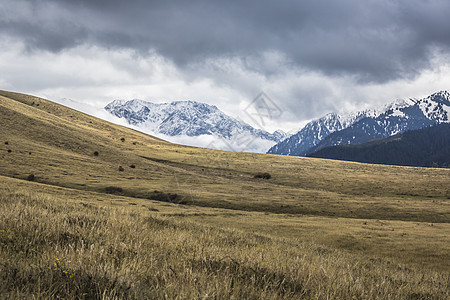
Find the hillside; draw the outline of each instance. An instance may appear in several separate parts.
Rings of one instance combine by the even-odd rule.
[[[310,157],[334,159],[367,163],[425,167],[446,167],[450,166],[450,124],[442,124],[418,130],[413,130],[384,139],[377,139],[366,143],[350,145],[341,145],[325,148],[308,155]]]
[[[40,98],[0,90],[0,181],[0,269],[0,295],[11,298],[28,298],[32,296],[73,298],[76,293],[93,293],[92,297],[118,298],[165,297],[195,298],[210,295],[220,298],[237,297],[276,299],[298,298],[302,295],[311,298],[384,298],[427,297],[444,298],[448,296],[450,239],[450,170],[373,165],[299,157],[230,152],[176,145],[133,130],[106,122]],[[254,178],[257,173],[270,172],[271,179]]]

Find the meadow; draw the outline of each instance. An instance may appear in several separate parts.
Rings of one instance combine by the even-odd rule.
[[[318,159],[220,151],[176,145],[81,113],[40,98],[0,90],[1,135],[0,140],[0,298],[64,298],[143,299],[147,298],[190,299],[438,299],[449,299],[450,258],[450,169],[383,166]],[[271,179],[255,178],[255,173],[270,172]]]

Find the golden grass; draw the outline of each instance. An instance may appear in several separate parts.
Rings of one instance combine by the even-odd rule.
[[[10,272],[19,272],[22,277],[6,280],[5,294],[12,298],[33,296],[74,298],[77,292],[97,297],[105,292],[105,298],[141,297],[200,298],[205,296],[223,298],[297,298],[302,295],[307,298],[436,298],[448,297],[448,276],[450,268],[450,170],[373,165],[306,158],[219,151],[177,145],[97,119],[48,101],[31,96],[0,91],[0,126],[0,189],[2,204],[0,227],[8,234],[22,235],[26,238],[1,244],[7,256],[0,265]],[[115,266],[110,256],[104,264],[98,252],[112,247],[118,251],[122,242],[134,253]],[[77,268],[65,262],[59,278],[42,268],[62,257],[78,262]],[[49,240],[49,246],[41,245],[39,258],[21,254],[27,243],[42,243]],[[67,216],[77,218],[85,215],[92,229],[67,224]],[[76,270],[83,279],[74,285],[63,274]],[[20,216],[26,225],[14,225],[11,210]],[[187,251],[178,252],[176,244],[168,239],[183,241]],[[252,178],[255,173],[271,173],[270,180]],[[203,256],[188,259],[187,253],[197,253],[204,248]],[[88,239],[95,249],[88,256],[85,243]],[[46,278],[42,284],[25,280],[33,277]],[[94,286],[87,285],[85,276],[96,278]],[[91,233],[104,230],[106,241]],[[157,264],[144,257],[158,254]],[[47,227],[27,227],[42,221]],[[155,197],[168,194],[178,194],[176,198]],[[146,226],[149,216],[156,227]],[[67,233],[68,243],[58,240]],[[34,175],[34,182],[26,181],[30,174]],[[133,242],[124,237],[120,230],[129,235]],[[149,279],[155,272],[161,276]],[[257,261],[258,254],[266,259]]]
[[[5,188],[0,197],[0,295],[4,298],[101,298],[108,299],[131,298],[137,299],[152,298],[187,299],[199,298],[238,299],[292,299],[305,298],[323,299],[327,298],[342,299],[358,298],[371,299],[445,299],[448,295],[449,276],[436,272],[403,266],[378,259],[371,259],[294,238],[273,237],[231,228],[215,228],[185,219],[167,218],[155,215],[151,212],[136,211],[132,207],[112,208],[20,190]]]

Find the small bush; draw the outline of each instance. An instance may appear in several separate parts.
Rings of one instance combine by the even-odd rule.
[[[8,149],[7,152],[10,153],[13,151],[10,149]]]
[[[105,191],[108,193],[119,193],[123,191],[123,189],[119,187],[113,186],[109,186],[105,188]]]
[[[124,172],[124,168],[121,166],[119,166],[118,170],[122,172],[123,170]]]
[[[5,145],[8,145],[10,143],[7,141],[5,141]]]
[[[134,169],[136,166],[133,164],[129,166],[130,168]]]
[[[174,202],[179,199],[179,195],[175,193],[167,193],[156,191],[154,191],[147,199],[160,201],[167,202]]]
[[[254,178],[269,179],[271,178],[271,175],[268,173],[257,173],[259,174],[255,174],[254,177]]]
[[[30,174],[27,178],[28,181],[34,181],[35,179],[35,175],[34,174]]]
[[[96,151],[92,154],[95,156],[99,156],[99,152],[97,151]]]
[[[125,138],[122,137],[120,140],[123,142],[125,142]]]

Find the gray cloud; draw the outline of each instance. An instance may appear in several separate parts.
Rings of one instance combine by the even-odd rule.
[[[273,51],[278,52],[285,56],[291,67],[321,72],[330,76],[355,75],[362,82],[386,82],[400,78],[412,78],[429,67],[432,51],[439,51],[448,54],[450,47],[450,2],[445,0],[392,0],[362,1],[358,0],[336,1],[317,0],[305,1],[153,1],[53,0],[27,1],[13,0],[2,5],[6,8],[0,14],[0,34],[24,40],[29,50],[40,49],[56,52],[82,44],[90,44],[110,48],[131,48],[143,54],[153,50],[182,67],[208,59],[227,57],[240,57],[249,58]],[[261,65],[258,70],[264,74],[271,74],[273,66]]]

